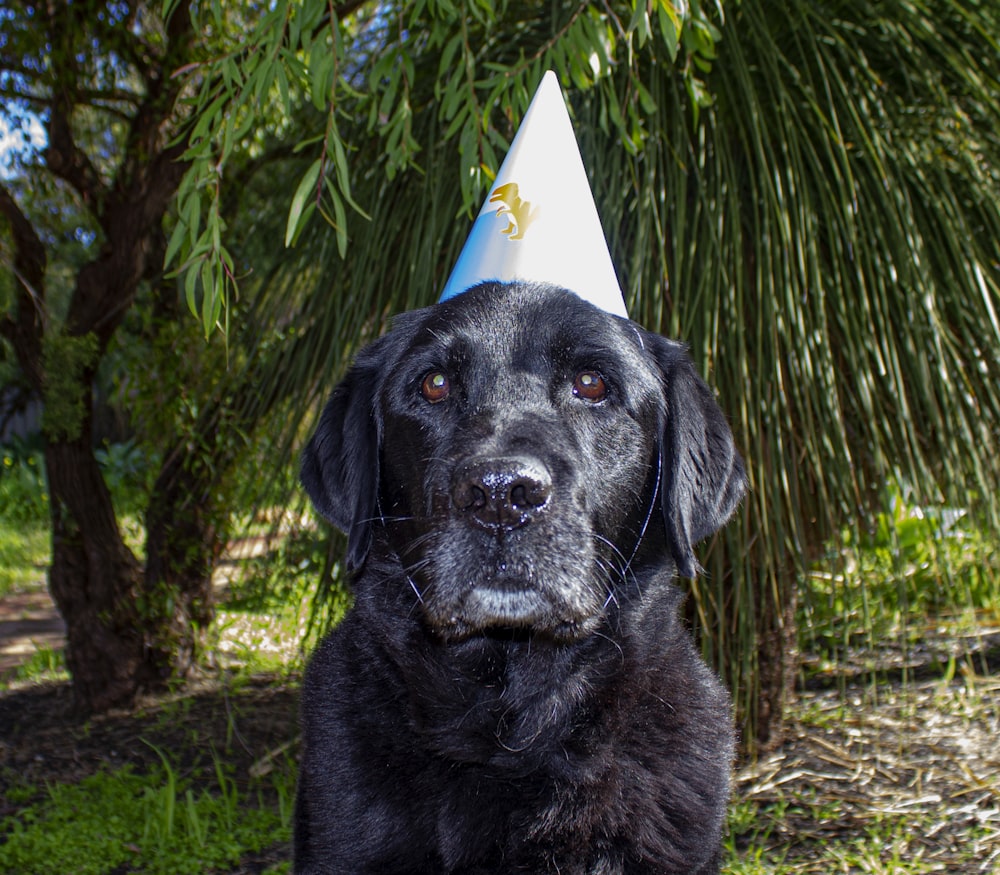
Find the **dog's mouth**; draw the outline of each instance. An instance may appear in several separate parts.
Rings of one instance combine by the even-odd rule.
[[[516,643],[529,643],[535,639],[545,639],[557,644],[568,644],[586,637],[592,633],[597,625],[597,620],[593,618],[576,621],[567,621],[545,626],[508,620],[499,617],[492,621],[484,623],[480,617],[474,623],[465,617],[454,616],[445,623],[435,625],[434,632],[447,643],[456,643],[475,638],[487,638]]]
[[[601,612],[575,589],[569,590],[551,583],[543,586],[527,577],[496,575],[469,584],[451,598],[428,598],[423,605],[425,616],[435,631],[446,640],[455,641],[481,635],[511,637],[518,639],[539,636],[558,641],[575,640],[590,633],[599,621]]]
[[[462,606],[464,615],[478,619],[479,625],[488,626],[530,627],[544,620],[551,607],[541,593],[522,582],[502,578],[475,587],[469,591]]]

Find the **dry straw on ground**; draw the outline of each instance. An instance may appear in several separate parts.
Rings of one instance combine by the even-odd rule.
[[[740,810],[748,823],[736,841],[744,859],[761,863],[760,872],[801,873],[863,872],[894,873],[1000,873],[1000,679],[967,672],[958,679],[872,685],[803,694],[796,708],[786,745],[739,772],[737,780],[737,831]]]

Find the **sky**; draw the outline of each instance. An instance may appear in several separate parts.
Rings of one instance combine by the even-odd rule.
[[[0,179],[11,179],[17,172],[17,157],[43,148],[46,144],[45,132],[41,122],[36,115],[21,115],[23,122],[19,130],[14,126],[10,115],[0,113]]]

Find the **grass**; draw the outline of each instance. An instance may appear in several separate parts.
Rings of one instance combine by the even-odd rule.
[[[316,644],[322,631],[337,621],[349,607],[350,599],[343,587],[334,586],[321,596],[322,582],[328,578],[333,560],[327,540],[310,527],[297,526],[279,537],[267,532],[236,546],[235,556],[245,556],[232,571],[218,608],[215,627],[217,651],[227,664],[237,664],[250,671],[277,672],[299,670],[305,656]]]
[[[6,785],[3,806],[8,813],[0,825],[0,872],[94,875],[125,871],[161,875],[233,871],[243,860],[273,846],[289,843],[295,768],[289,755],[270,756],[256,774],[236,780],[226,750],[195,768],[180,764],[181,755],[201,749],[206,741],[196,723],[182,749],[157,751],[157,762],[149,769],[109,765],[75,780],[50,780],[41,786],[25,783],[5,771],[0,785]],[[40,451],[22,444],[2,449],[0,476],[0,596],[44,590],[49,553],[48,508]],[[249,618],[271,637],[297,640],[296,620],[306,595],[276,586],[287,563],[284,541],[278,555],[247,576],[237,600],[220,610],[219,639],[242,640],[224,627],[237,613]],[[134,452],[110,447],[101,458],[105,471],[122,475],[109,477],[128,544],[140,551],[144,535],[137,511]],[[41,646],[6,680],[0,689],[23,688],[25,684],[68,680],[61,650]],[[270,660],[246,657],[230,684],[234,688],[256,671],[288,664],[288,648]],[[187,717],[183,698],[161,710],[162,728],[183,725]],[[287,862],[275,862],[253,870],[274,875],[289,871]],[[259,641],[247,640],[240,644],[245,654],[260,654]],[[222,740],[227,747],[237,742],[238,730],[230,727]]]
[[[1000,778],[995,739],[1000,717],[1000,684],[994,676],[976,673],[974,661],[963,663],[963,670],[920,682],[860,684],[847,689],[800,693],[801,700],[789,715],[789,744],[738,771],[730,821],[727,872],[825,875],[830,872],[895,874],[995,872],[1000,864]]]
[[[22,663],[15,669],[7,684],[0,680],[0,692],[8,685],[28,681],[34,682],[49,681],[66,681],[70,679],[65,663],[64,655],[62,649],[54,649],[43,645],[37,649]]]
[[[50,544],[48,521],[49,509],[42,453],[37,445],[21,440],[16,440],[0,447],[0,597],[22,589],[38,580],[48,559]]]
[[[915,875],[921,873],[946,871],[920,859],[921,852],[913,841],[914,833],[930,825],[909,815],[874,815],[863,824],[848,823],[836,805],[820,799],[790,798],[764,806],[746,802],[734,804],[730,817],[730,834],[726,843],[729,859],[723,871],[729,875],[827,875],[860,872],[882,875]],[[828,838],[821,844],[808,840],[775,842],[773,838],[774,825],[792,819],[821,826],[841,821],[844,835],[839,838]]]
[[[933,645],[933,638],[973,638],[985,628],[1000,628],[1000,540],[987,527],[963,512],[923,508],[907,503],[898,491],[889,501],[887,511],[877,517],[871,532],[844,532],[841,543],[832,546],[822,563],[815,568],[801,588],[798,624],[807,675],[876,672],[894,667],[905,671],[913,653]],[[942,652],[943,663],[952,657]]]
[[[39,875],[63,872],[79,875],[102,875],[114,871],[142,872],[148,875],[198,875],[202,873],[231,871],[245,854],[290,839],[294,770],[290,762],[244,789],[240,788],[217,757],[208,773],[181,774],[165,753],[160,752],[161,766],[143,774],[129,766],[98,772],[70,785],[50,784],[40,800],[18,811],[0,848],[0,871]],[[270,873],[288,872],[286,863],[263,870]],[[21,798],[33,796],[33,788],[19,788]]]
[[[49,503],[44,471],[43,454],[39,442],[16,439],[8,444],[0,446],[0,518],[12,524],[44,524],[49,515]]]

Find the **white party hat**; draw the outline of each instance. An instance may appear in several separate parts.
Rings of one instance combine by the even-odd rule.
[[[613,315],[628,315],[560,86],[554,72],[546,71],[441,295],[442,302],[483,281],[531,281],[558,284]]]

